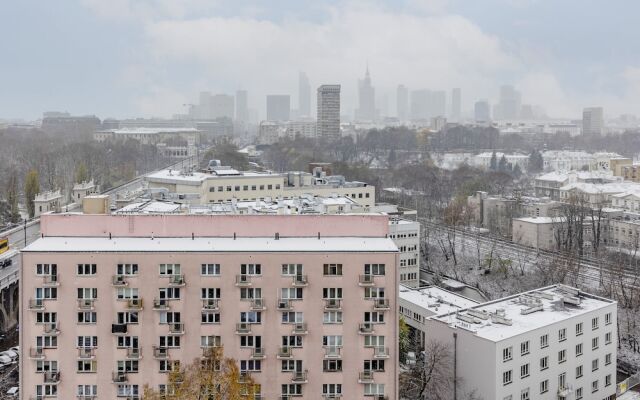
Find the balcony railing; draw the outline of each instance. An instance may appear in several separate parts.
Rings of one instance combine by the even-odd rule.
[[[277,309],[280,311],[287,311],[292,309],[292,302],[288,299],[279,299],[277,305]]]
[[[296,275],[292,276],[292,286],[297,287],[304,287],[308,285],[308,280],[307,275]]]
[[[128,378],[126,373],[125,372],[117,371],[112,373],[112,381],[115,383],[123,383],[128,381]]]
[[[203,307],[202,305],[203,310],[219,310],[219,299],[203,299]]]
[[[47,287],[50,287],[59,286],[59,281],[60,275],[58,274],[55,274],[51,275],[44,275],[43,278],[43,285]]]
[[[98,399],[97,395],[77,395],[76,398],[76,400],[96,400]]]
[[[293,371],[292,374],[292,379],[291,379],[293,383],[307,383],[308,379],[307,380],[308,374],[308,370],[303,370],[305,371]]]
[[[184,286],[186,283],[184,275],[180,274],[176,274],[178,275],[170,275],[169,284],[171,286]]]
[[[325,346],[325,358],[340,358],[341,356],[341,347],[337,346]]]
[[[266,306],[264,300],[260,298],[261,299],[251,299],[251,310],[260,311],[266,310]]]
[[[360,323],[359,326],[359,332],[360,334],[369,335],[374,333],[374,325],[371,323]]]
[[[335,393],[331,394],[327,393],[322,395],[323,396],[323,400],[335,400],[340,399],[342,398],[342,394],[338,393]]]
[[[78,348],[78,358],[81,359],[94,359],[95,357],[95,352],[94,348]]]
[[[250,275],[243,274],[239,274],[237,275],[236,276],[236,286],[251,286],[252,284]]]
[[[251,332],[251,324],[247,323],[237,323],[236,326],[236,333],[239,334],[250,334]]]
[[[36,347],[34,348],[30,348],[29,354],[29,358],[32,359],[39,360],[43,360],[45,357],[44,353],[44,349],[41,347]]]
[[[126,349],[126,355],[127,359],[134,360],[138,360],[142,358],[141,353],[141,349],[138,347],[130,347]]]
[[[168,299],[154,299],[153,302],[153,309],[162,311],[163,310],[167,310],[170,308]]]
[[[112,333],[116,335],[122,335],[127,334],[128,330],[128,325],[126,324],[118,324],[114,323],[113,325],[112,323]]]
[[[112,285],[117,287],[121,287],[129,285],[124,275],[113,275],[112,278]]]
[[[374,275],[366,274],[364,275],[359,275],[359,286],[372,286],[375,284]]]
[[[295,323],[293,329],[293,334],[304,335],[306,335],[308,332],[306,323]]]
[[[376,298],[378,299],[374,299],[374,304],[373,306],[374,310],[380,310],[378,311],[385,310],[389,310],[390,308],[389,300],[385,298]]]
[[[57,336],[60,332],[59,328],[57,323],[46,323],[44,326],[44,332],[49,335]]]
[[[143,299],[139,298],[132,298],[134,299],[129,299],[128,298],[126,307],[130,310],[142,310],[143,308]]]
[[[328,310],[340,310],[341,308],[341,300],[339,299],[325,299],[325,309]]]
[[[263,359],[266,357],[266,353],[264,348],[252,348],[252,358],[255,359]]]
[[[377,358],[388,358],[389,356],[389,351],[388,347],[380,346],[375,346],[374,349],[374,357]]]
[[[170,334],[177,334],[179,335],[184,334],[184,323],[174,322],[176,323],[169,323],[169,330]]]
[[[373,371],[367,370],[359,372],[359,383],[369,383],[373,382]]]
[[[164,347],[154,346],[153,348],[153,352],[154,358],[159,359],[167,359],[168,357],[168,348]]]
[[[286,346],[281,346],[278,351],[277,358],[282,359],[288,359],[293,357],[293,354],[292,347]]]
[[[29,304],[28,306],[29,310],[36,310],[36,311],[40,310],[44,310],[44,299],[31,299],[29,300]]]
[[[60,381],[60,372],[58,371],[46,371],[44,375],[44,382],[47,383],[59,383]]]
[[[81,310],[94,310],[95,308],[95,299],[78,299],[77,301],[78,309]]]

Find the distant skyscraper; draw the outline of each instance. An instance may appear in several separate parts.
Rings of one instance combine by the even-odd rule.
[[[456,121],[460,119],[461,115],[461,89],[459,88],[453,88],[452,92],[451,115],[452,119]]]
[[[321,85],[317,90],[317,135],[321,137],[335,137],[340,135],[340,85]]]
[[[498,106],[496,109],[498,115],[494,115],[495,118],[500,119],[518,119],[521,108],[521,94],[512,85],[503,85],[500,89],[500,97]]]
[[[248,92],[245,90],[238,90],[236,93],[236,120],[239,122],[249,122],[248,96]]]
[[[298,111],[299,117],[311,117],[311,90],[308,78],[305,72],[300,72],[299,76],[298,99],[298,105],[299,109]]]
[[[267,121],[286,121],[290,120],[290,95],[267,95]]]
[[[396,100],[397,116],[400,121],[405,121],[408,119],[409,105],[409,92],[407,87],[403,85],[399,85],[397,88],[397,96]]]
[[[371,121],[375,120],[375,90],[372,85],[369,71],[367,66],[364,79],[359,81],[359,107],[356,111],[355,116],[356,120],[367,121]]]
[[[602,135],[604,130],[603,107],[591,107],[583,109],[582,127],[582,131],[583,135],[593,136],[598,135]]]
[[[488,100],[480,100],[475,103],[474,110],[475,122],[488,122],[491,120],[490,111],[490,106]]]
[[[210,97],[210,108],[209,119],[214,119],[222,117],[233,119],[235,115],[234,97],[230,95],[222,94],[217,94]]]

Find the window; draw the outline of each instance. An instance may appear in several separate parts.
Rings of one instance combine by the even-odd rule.
[[[41,276],[46,276],[57,275],[57,264],[37,264],[36,267],[36,275]]]
[[[511,360],[512,360],[512,346],[510,346],[508,347],[503,349],[503,362],[505,362]]]
[[[508,371],[503,372],[503,385],[507,385],[512,383],[512,370],[508,370]]]
[[[221,346],[221,336],[217,336],[211,335],[209,336],[201,336],[200,339],[200,346],[204,348],[218,347]]]
[[[593,338],[592,339],[592,350],[594,350],[598,349],[599,345],[599,337],[595,337]]]
[[[220,274],[220,264],[202,264],[201,267],[201,275],[204,276],[219,276]]]
[[[384,394],[385,385],[384,384],[368,383],[369,384],[365,384],[365,396],[385,395]]]
[[[221,289],[219,288],[201,288],[201,299],[205,300],[210,299],[220,299],[221,295]]]
[[[325,311],[323,315],[323,323],[326,324],[341,324],[343,321],[343,316],[342,311]]]
[[[282,264],[282,267],[281,272],[282,276],[291,276],[302,275],[303,273],[303,265],[301,264]]]
[[[583,389],[581,386],[580,388],[576,388],[576,400],[580,400],[583,399]]]
[[[36,315],[36,322],[37,324],[41,324],[56,323],[57,321],[57,313],[55,312],[37,312]]]
[[[43,385],[36,385],[36,392],[37,398],[48,397],[53,397],[57,396],[57,385],[55,384],[45,384]]]
[[[261,371],[261,360],[240,360],[240,368],[241,372],[250,371],[254,372],[258,372]]]
[[[323,299],[342,299],[342,288],[323,288]]]
[[[78,336],[77,339],[77,347],[80,348],[97,348],[98,346],[98,337],[96,336]]]
[[[606,313],[605,316],[605,325],[608,325],[612,323],[612,313]]]
[[[117,264],[117,269],[116,267],[117,275],[130,276],[137,275],[138,273],[138,264]]]
[[[35,291],[35,299],[37,300],[52,299],[57,299],[57,288],[53,287],[54,288],[36,288]]]
[[[384,276],[385,274],[385,264],[365,264],[364,269],[364,274],[367,275]]]
[[[90,312],[78,312],[77,315],[77,322],[80,324],[96,324],[97,320],[97,313],[94,311]]]
[[[566,350],[562,350],[558,352],[558,363],[562,363],[566,361]]]
[[[180,275],[181,268],[180,264],[160,264],[159,267],[159,272],[160,276]]]
[[[38,373],[42,373],[50,371],[58,371],[58,368],[57,361],[45,360],[46,361],[40,360],[39,359],[36,363],[36,372]]]
[[[521,343],[521,356],[523,356],[529,354],[529,341],[526,341]]]
[[[594,380],[596,381],[593,381],[591,386],[592,390],[592,394],[594,392],[597,392],[599,389],[599,384],[598,380]]]
[[[57,336],[37,336],[36,339],[36,347],[41,348],[57,348]]]
[[[559,330],[559,341],[563,341],[566,340],[566,328],[563,328]]]
[[[545,348],[549,346],[548,341],[548,334],[546,334],[541,336],[540,337],[540,348]]]
[[[286,336],[282,336],[282,346],[287,347],[302,347],[303,345],[303,337],[299,335],[290,335]]]
[[[581,378],[583,375],[583,367],[584,366],[580,365],[576,367],[576,379],[579,378]]]
[[[385,297],[385,289],[380,287],[366,287],[365,290],[365,299],[381,299]]]
[[[302,385],[300,384],[282,384],[281,387],[281,393],[285,398],[286,396],[287,395],[294,395],[301,396],[302,394]]]
[[[117,339],[117,347],[120,348],[138,348],[138,337],[136,336],[118,336]]]
[[[540,359],[540,371],[545,370],[549,367],[548,356],[546,356]]]
[[[605,355],[605,365],[607,365],[611,364],[612,360],[612,355],[613,354],[609,353]]]
[[[367,371],[378,371],[380,372],[385,370],[385,364],[384,360],[364,360],[364,370]]]
[[[82,276],[86,276],[95,275],[96,273],[96,264],[78,264],[77,267],[77,275]]]
[[[342,276],[342,264],[324,264],[323,269],[323,275],[326,276]]]
[[[597,358],[592,360],[592,372],[595,371],[597,371],[599,368],[599,358],[598,360]]]
[[[241,274],[244,275],[252,275],[256,276],[257,275],[261,275],[261,264],[241,264]]]
[[[97,385],[78,385],[77,388],[77,393],[78,397],[97,397],[98,394],[97,389]]]
[[[240,315],[240,322],[243,323],[260,324],[261,322],[261,314],[263,314],[259,311],[250,311],[246,312],[241,312]]]
[[[262,295],[261,288],[241,288],[240,291],[240,300],[261,299]]]
[[[520,400],[530,400],[530,395],[529,388],[528,388],[521,391]]]
[[[548,392],[549,388],[549,384],[548,380],[544,380],[540,382],[540,394],[544,394],[544,393]]]
[[[341,395],[342,393],[342,385],[340,384],[323,384],[323,395]]]
[[[607,332],[606,334],[605,332],[605,344],[611,344],[612,340],[612,334],[611,332]]]
[[[384,312],[365,312],[364,315],[364,322],[367,323],[375,323],[379,324],[384,323]]]
[[[138,360],[118,360],[117,363],[117,370],[118,372],[127,373],[137,373],[139,364]]]
[[[327,336],[323,336],[323,346],[336,346],[341,347],[343,342],[342,340],[342,336],[340,335],[325,335]],[[368,336],[366,337],[365,338],[365,346],[370,347],[378,344],[378,339],[374,340],[369,340],[370,344],[367,346],[367,338],[373,338],[371,337],[379,338],[375,336]],[[382,345],[384,345],[384,337],[382,337]],[[375,343],[376,344],[371,344],[371,343]]]
[[[179,300],[180,298],[180,288],[178,287],[171,287],[169,288],[160,288],[159,291],[159,298],[162,300]]]
[[[97,288],[78,288],[77,291],[77,299],[97,299]]]
[[[530,375],[529,368],[529,363],[528,363],[521,366],[521,371],[520,377],[521,379],[524,378],[528,377]]]
[[[77,363],[77,372],[80,373],[93,373],[97,372],[97,361],[93,360],[78,360]]]
[[[160,360],[159,363],[159,372],[162,373],[167,373],[175,370],[179,370],[180,366],[180,361],[178,360]]]
[[[575,346],[576,357],[581,356],[583,353],[583,345],[584,344],[580,343]]]
[[[559,389],[565,389],[566,387],[566,373],[562,372],[564,373],[562,373],[558,375],[558,383]]]
[[[333,360],[329,359],[331,360],[323,360],[323,372],[341,372],[342,370],[342,360]]]
[[[180,321],[180,312],[173,312],[161,311],[159,314],[159,322],[160,324],[164,324],[179,323]]]
[[[611,384],[611,374],[607,374],[605,377],[605,386],[610,386]]]
[[[118,300],[129,299],[137,299],[139,298],[138,293],[138,288],[121,287],[117,287],[117,298]]]
[[[117,387],[117,396],[120,397],[138,397],[140,393],[138,384],[118,384]]]
[[[244,348],[257,348],[261,347],[261,336],[241,336],[240,339],[240,346]]]
[[[298,371],[302,369],[302,360],[281,360],[281,372],[289,372]]]
[[[576,336],[578,336],[582,335],[583,331],[583,323],[581,322],[576,324]]]
[[[592,317],[592,330],[594,330],[598,329],[599,325],[599,319],[598,317],[594,317],[593,319]]]
[[[304,322],[304,317],[302,312],[296,312],[290,311],[292,312],[284,312],[282,313],[281,322],[284,324],[293,324],[300,323]]]
[[[285,300],[289,299],[290,300],[299,300],[303,299],[303,288],[281,288],[281,299]]]
[[[136,311],[132,311],[130,312],[118,312],[117,315],[117,323],[120,324],[137,324],[138,322],[138,312]]]
[[[180,346],[180,336],[160,336],[159,339],[159,347],[166,348],[179,348]]]

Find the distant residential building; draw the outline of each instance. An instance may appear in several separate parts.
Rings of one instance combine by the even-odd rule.
[[[336,137],[340,136],[340,85],[321,85],[317,91],[317,136],[322,138],[327,137]]]
[[[311,88],[308,77],[305,72],[299,72],[298,89],[298,117],[312,117],[311,112]]]
[[[119,141],[135,140],[146,145],[155,145],[164,156],[172,158],[182,158],[191,157],[197,155],[198,147],[200,140],[200,131],[194,128],[122,128],[99,131],[94,134],[94,139],[99,142],[110,140]]]
[[[375,90],[372,85],[368,67],[367,66],[364,79],[358,81],[358,92],[359,106],[355,114],[355,120],[364,121],[372,121],[376,119],[375,96]]]
[[[235,116],[235,101],[233,96],[224,94],[219,94],[213,95],[209,92],[200,92],[200,100],[198,105],[193,105],[190,110],[190,118],[195,119],[199,119],[210,120],[223,117],[233,120]]]
[[[590,136],[598,136],[603,134],[604,126],[603,107],[592,107],[583,109],[582,127],[582,131],[583,135]]]
[[[396,104],[397,116],[400,121],[403,122],[407,120],[409,116],[409,92],[406,86],[402,85],[398,85],[396,92]]]
[[[34,217],[36,218],[43,214],[51,212],[60,212],[63,200],[63,197],[59,189],[54,191],[48,191],[37,194],[34,199]]]
[[[267,121],[286,121],[290,120],[290,95],[267,95],[266,98]]]
[[[490,106],[488,100],[480,100],[475,103],[474,108],[474,118],[477,123],[489,123],[491,120],[491,115]]]
[[[500,152],[496,152],[496,162],[499,163],[503,156],[506,160],[507,164],[511,166],[511,168],[515,168],[516,164],[524,173],[528,168],[529,156],[522,154],[509,154]],[[484,152],[474,156],[471,160],[471,165],[484,169],[489,169],[491,166],[491,161],[493,157],[494,153],[490,152]]]
[[[589,168],[594,159],[592,154],[582,151],[558,150],[550,150],[542,152],[543,164],[543,169],[546,171],[556,171],[567,172],[573,170],[581,170]]]
[[[589,400],[614,399],[616,395],[617,302],[563,285],[555,285],[472,306],[461,310],[457,308],[426,320],[426,338],[448,347],[456,359],[456,393],[473,393],[477,398],[502,400],[511,399],[582,399]],[[451,392],[449,398],[455,398]]]
[[[452,91],[451,112],[450,114],[453,121],[459,121],[461,117],[462,111],[462,94],[460,88],[453,88]]]
[[[443,116],[437,116],[431,118],[431,128],[432,130],[437,132],[441,130],[445,127],[447,123],[447,119]]]
[[[44,112],[41,128],[44,131],[51,134],[86,135],[91,135],[102,126],[99,118],[93,115],[83,116],[73,116],[66,112]]]
[[[257,142],[261,145],[271,145],[277,143],[284,134],[284,129],[283,125],[279,122],[275,121],[261,121],[258,128]]]
[[[316,137],[317,133],[317,125],[315,120],[307,117],[308,118],[301,118],[296,120],[288,121],[285,125],[285,132],[288,137],[293,138],[299,136],[301,137],[312,138]]]
[[[494,119],[504,119],[511,120],[518,119],[521,109],[521,93],[512,86],[510,85],[503,85],[500,89],[500,95],[499,102],[496,106],[496,111],[494,114]]]
[[[543,174],[535,178],[534,188],[536,197],[548,197],[554,200],[561,200],[561,189],[565,186],[574,183],[592,183],[597,184],[621,182],[621,178],[613,176],[610,172],[582,171],[571,171],[567,172],[551,172]]]
[[[84,197],[92,195],[97,193],[97,189],[95,184],[94,184],[93,180],[83,182],[74,184],[72,191],[72,199],[74,203],[82,204]]]

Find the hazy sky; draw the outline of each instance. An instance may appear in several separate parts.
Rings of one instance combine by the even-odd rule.
[[[0,3],[0,117],[38,118],[44,110],[65,110],[75,114],[96,114],[100,117],[165,116],[185,111],[184,103],[196,102],[200,90],[231,93],[240,88],[250,90],[250,105],[263,111],[266,93],[292,93],[292,106],[297,106],[297,71],[306,70],[313,88],[322,83],[343,84],[343,113],[352,114],[356,98],[356,84],[368,62],[378,94],[388,93],[390,109],[395,112],[395,88],[400,82],[412,89],[440,89],[463,88],[463,108],[470,109],[477,98],[496,99],[499,84],[511,83],[523,92],[523,102],[543,105],[551,116],[577,117],[583,106],[603,105],[608,116],[627,112],[640,114],[640,0],[395,0],[380,1],[232,0],[6,0]]]

